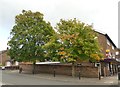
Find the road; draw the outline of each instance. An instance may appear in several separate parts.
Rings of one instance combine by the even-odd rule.
[[[83,78],[80,80],[77,78],[73,78],[69,76],[70,77],[63,76],[59,76],[53,77],[52,75],[48,74],[34,74],[36,75],[21,73],[23,74],[20,74],[16,71],[7,70],[3,70],[2,73],[2,83],[6,85],[118,85],[118,81],[116,77],[107,78],[99,80],[96,78],[87,78],[89,79]]]
[[[3,71],[2,78],[2,82],[5,83],[7,84],[5,85],[57,85],[57,84],[61,85],[62,84],[66,85],[67,84],[72,84],[70,83],[56,81],[45,79],[37,78],[32,75],[17,74],[11,74],[13,73]]]

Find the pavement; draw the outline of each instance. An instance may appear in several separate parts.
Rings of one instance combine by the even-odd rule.
[[[120,82],[120,80],[119,82],[117,77],[119,77],[117,75],[105,77],[102,77],[100,81],[99,78],[89,78],[81,77],[80,79],[77,77],[68,76],[64,75],[55,75],[55,78],[53,74],[44,74],[46,73],[34,74],[34,75],[30,73],[28,73],[22,72],[21,74],[22,76],[26,76],[38,78],[43,79],[57,81],[70,82],[74,83],[72,82],[77,83],[81,83],[81,85],[87,85],[84,83],[89,83],[89,85],[97,85],[95,84],[100,85],[118,85]],[[17,74],[19,73],[18,70],[11,70],[13,71],[10,70],[7,72]]]

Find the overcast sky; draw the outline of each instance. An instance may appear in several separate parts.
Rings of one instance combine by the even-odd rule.
[[[7,43],[9,35],[10,37],[10,32],[12,28],[14,25],[15,16],[18,14],[20,14],[23,9],[25,10],[29,10],[34,11],[32,12],[38,11],[44,14],[44,16],[45,20],[51,22],[51,23],[54,28],[56,24],[61,18],[64,19],[69,19],[76,18],[83,22],[87,23],[88,24],[93,24],[94,29],[104,32],[108,34],[112,40],[116,45],[118,48],[118,1],[120,0],[0,0],[0,38],[0,51],[3,50],[5,50],[7,47]]]

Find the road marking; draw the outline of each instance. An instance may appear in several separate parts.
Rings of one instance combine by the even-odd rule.
[[[14,85],[10,83],[6,83],[0,82],[0,86],[5,85]]]
[[[0,86],[5,85],[7,84],[5,84],[0,82]]]
[[[103,83],[113,83],[113,81],[111,81],[107,82],[109,81]]]

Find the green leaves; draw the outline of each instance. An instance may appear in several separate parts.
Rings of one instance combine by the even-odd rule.
[[[57,31],[59,31],[59,35],[61,40],[62,40],[63,44],[61,44],[63,48],[64,47],[64,52],[66,52],[66,55],[61,56],[61,58],[63,58],[68,61],[71,62],[69,61],[73,62],[77,62],[77,59],[83,60],[84,62],[84,60],[88,61],[90,58],[91,60],[90,55],[94,53],[98,53],[100,52],[99,47],[99,45],[96,39],[93,38],[97,37],[97,35],[92,28],[92,27],[84,23],[80,22],[80,21],[75,19],[65,20],[61,19],[59,23],[58,23],[56,27]],[[62,53],[63,51],[63,50],[61,51]],[[71,55],[68,55],[69,54]]]
[[[12,37],[8,43],[9,47],[10,45],[9,54],[10,56],[15,58],[16,60],[27,61],[43,60],[44,54],[44,49],[42,49],[42,46],[48,42],[49,42],[51,37],[55,32],[49,22],[47,23],[43,18],[43,14],[39,12],[35,12],[27,11],[23,10],[22,13],[22,14],[17,15],[15,18],[15,25],[12,30],[10,34],[11,34],[11,38]]]
[[[82,61],[87,61],[92,59],[93,60],[96,56],[98,60],[99,55],[101,57],[99,44],[98,43],[97,39],[94,38],[98,36],[97,35],[94,31],[91,26],[84,23],[76,19],[65,20],[61,19],[60,22],[56,24],[55,30],[58,32],[55,32],[50,23],[45,21],[42,13],[38,12],[27,11],[23,10],[21,14],[17,15],[15,18],[15,24],[10,34],[11,34],[11,38],[9,42],[8,40],[8,45],[10,46],[9,53],[10,56],[16,60],[23,61],[33,61],[33,62],[37,60],[42,61],[44,61],[44,59],[52,60],[53,61],[70,62],[74,63],[75,61],[76,63],[79,58]]]
[[[79,59],[83,61],[89,59],[89,56],[85,53],[86,54],[81,54],[79,55]]]

